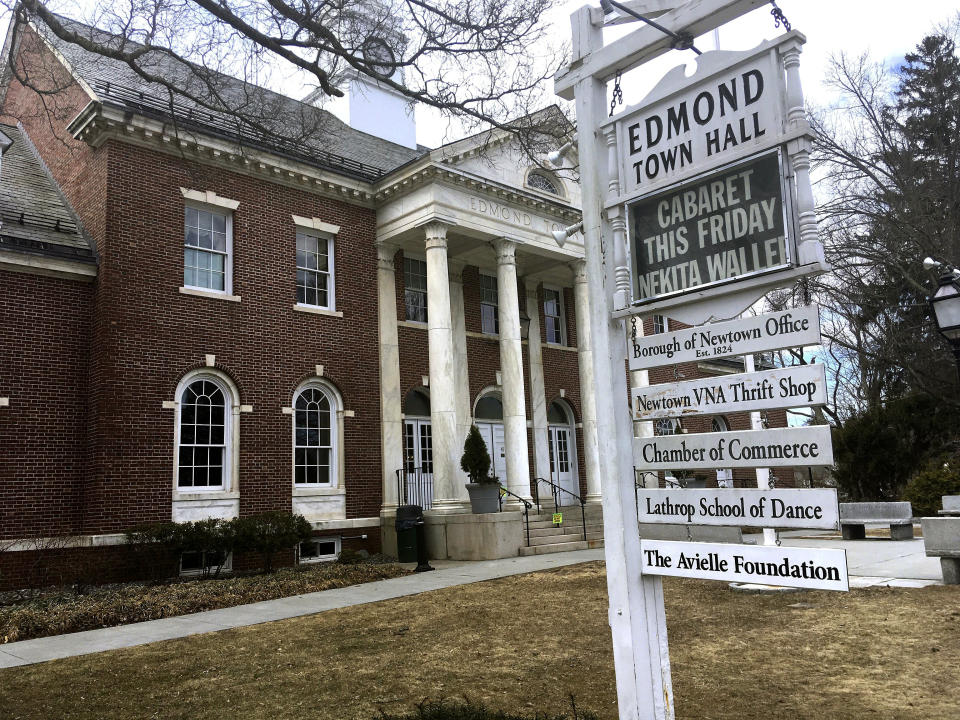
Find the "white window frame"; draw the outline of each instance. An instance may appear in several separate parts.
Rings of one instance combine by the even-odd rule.
[[[331,234],[322,231],[310,230],[299,225],[296,229],[295,236],[302,235],[314,238],[320,241],[327,240],[327,253],[328,269],[326,273],[328,280],[327,295],[328,305],[317,305],[301,302],[297,297],[296,307],[328,310],[332,312],[336,312],[336,290],[335,267],[335,237]],[[314,270],[296,265],[296,271],[302,270],[322,274],[322,271]],[[299,284],[297,284],[297,295],[299,295]]]
[[[544,325],[545,338],[547,333],[546,312],[546,291],[556,292],[558,296],[558,317],[560,332],[560,338],[559,342],[553,342],[547,337],[546,344],[567,346],[566,320],[563,289],[559,287],[544,285],[544,299],[543,303]]]
[[[184,258],[182,282],[183,289],[226,296],[231,296],[233,292],[233,210],[223,205],[188,200],[184,203],[183,220],[181,230],[183,237],[181,244],[182,249],[195,246],[188,246],[186,242],[186,210],[190,208],[200,211],[215,213],[225,216],[225,243],[224,278],[224,290],[219,290],[186,283],[186,262]],[[198,251],[220,254],[220,251],[211,250],[195,247]]]
[[[489,273],[481,272],[479,275],[480,305],[480,314],[481,332],[486,335],[499,336],[499,288],[498,279],[496,275]],[[494,330],[492,331],[484,327],[483,306],[493,307],[494,312],[493,316],[494,320]],[[484,290],[483,279],[492,280],[497,292],[494,293],[495,301],[493,302],[484,299]]]
[[[343,405],[339,392],[330,384],[319,379],[311,379],[298,386],[292,397],[291,438],[291,477],[294,490],[304,491],[326,491],[342,487],[342,477],[341,450],[343,442]],[[310,389],[317,389],[325,394],[329,402],[331,419],[330,435],[331,436],[329,483],[298,483],[296,476],[296,457],[297,401],[300,395]]]
[[[652,317],[653,329],[653,334],[660,334],[665,333],[669,331],[669,319],[665,315],[661,315],[657,314]],[[662,329],[657,330],[658,324],[658,318],[662,323]]]
[[[223,374],[207,367],[189,372],[182,378],[176,389],[175,404],[173,463],[173,488],[174,500],[187,496],[208,495],[223,496],[233,493],[238,471],[239,424],[240,405],[239,395],[232,381]],[[179,485],[179,461],[183,394],[189,385],[200,380],[207,380],[218,386],[225,398],[224,439],[225,456],[223,461],[222,482],[220,486],[185,487]]]
[[[300,554],[300,547],[303,543],[297,546],[297,564],[310,564],[333,561],[337,559],[342,549],[342,541],[341,536],[324,536],[322,537],[313,537],[306,541],[315,544],[322,542],[333,542],[335,545],[334,553],[310,558],[303,558]]]
[[[428,322],[410,318],[407,313],[407,308],[406,293],[409,291],[418,292],[422,292],[424,297],[424,306],[426,314],[429,319],[429,299],[426,278],[426,262],[425,258],[410,254],[404,253],[402,267],[404,282],[404,311],[407,321],[424,325]],[[419,288],[415,289],[411,289],[407,281],[407,260],[423,263],[424,267],[424,287],[422,291]]]
[[[534,166],[527,169],[524,180],[524,186],[537,192],[549,197],[563,199],[567,197],[565,186],[555,174],[541,167]],[[542,177],[557,190],[555,192],[544,189],[531,184],[530,179],[533,175],[538,175]]]

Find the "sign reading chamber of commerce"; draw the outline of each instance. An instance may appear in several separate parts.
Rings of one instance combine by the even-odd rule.
[[[700,469],[811,466],[833,466],[833,456],[830,426],[818,426],[710,433],[703,433],[634,438],[634,465],[645,470]]]
[[[811,305],[805,307],[700,326],[677,331],[635,338],[629,353],[629,370],[634,371],[675,363],[682,363],[715,358],[744,355],[786,348],[817,345],[821,342],[818,306]]]
[[[637,489],[639,523],[726,526],[794,528],[803,529],[839,529],[839,517],[836,490],[832,489],[686,489],[667,488],[663,489]]]
[[[699,58],[694,77],[687,77],[685,65],[668,72],[636,109],[629,110],[617,119],[618,146],[620,150],[621,186],[627,196],[635,196],[711,167],[717,167],[750,153],[773,147],[783,140],[786,110],[783,74],[773,52],[763,46],[756,51],[712,53]]]
[[[813,364],[742,374],[708,377],[690,381],[634,387],[632,391],[634,419],[642,421],[669,418],[825,405],[827,401],[825,370],[823,365]]]
[[[780,153],[776,151],[681,184],[666,191],[645,196],[628,206],[628,223],[633,264],[633,302],[640,303],[671,295],[741,279],[757,274],[789,267],[791,258],[788,249]]]
[[[819,549],[690,542],[660,541],[642,539],[641,544],[642,574],[697,578],[742,583],[760,583],[769,585],[839,591],[849,591],[849,584],[845,550]]]

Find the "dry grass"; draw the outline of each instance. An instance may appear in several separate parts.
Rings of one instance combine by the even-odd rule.
[[[382,710],[400,712],[426,697],[469,696],[494,708],[524,713],[569,711],[567,693],[575,694],[578,706],[608,719],[617,717],[603,567],[597,563],[458,587],[286,621],[38,665],[0,671],[0,715],[11,720],[23,718],[265,718],[372,719]],[[719,583],[669,580],[665,584],[677,718],[702,720],[779,718],[829,720],[873,719],[957,719],[960,689],[960,588],[872,589],[840,594],[811,592],[771,595],[734,594]]]

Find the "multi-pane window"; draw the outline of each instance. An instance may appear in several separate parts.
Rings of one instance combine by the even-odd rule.
[[[404,256],[404,273],[406,316],[408,320],[426,323],[428,318],[427,309],[427,295],[426,262]]]
[[[498,300],[497,277],[480,274],[481,326],[482,333],[493,334],[499,334],[498,311]]]
[[[662,315],[653,315],[653,330],[654,334],[658,334],[666,332],[668,329],[668,325],[667,318]]]
[[[527,177],[527,186],[555,195],[560,196],[561,192],[557,182],[542,172],[535,171],[529,173]]]
[[[225,292],[229,291],[229,280],[231,243],[231,219],[229,215],[215,211],[186,206],[185,210],[184,285],[188,287],[199,288]]]
[[[298,394],[295,401],[295,428],[294,449],[295,483],[299,485],[331,485],[333,476],[335,417],[328,395],[318,387],[307,387]]]
[[[297,303],[300,304],[334,310],[333,238],[321,237],[298,230],[296,235],[297,249]]]
[[[544,288],[544,312],[546,336],[546,342],[556,344],[564,344],[564,332],[562,300],[562,296],[559,290]]]
[[[227,403],[224,390],[210,379],[196,379],[185,387],[180,399],[180,419],[177,475],[179,488],[222,488],[225,484],[227,449]]]
[[[661,419],[656,421],[655,426],[655,434],[659,436],[673,435],[679,433],[679,422],[675,419]]]

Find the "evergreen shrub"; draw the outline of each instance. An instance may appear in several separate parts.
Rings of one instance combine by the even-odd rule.
[[[461,469],[466,473],[472,483],[497,483],[497,479],[490,476],[491,460],[485,442],[476,425],[472,425],[465,441],[463,454],[461,460]]]

